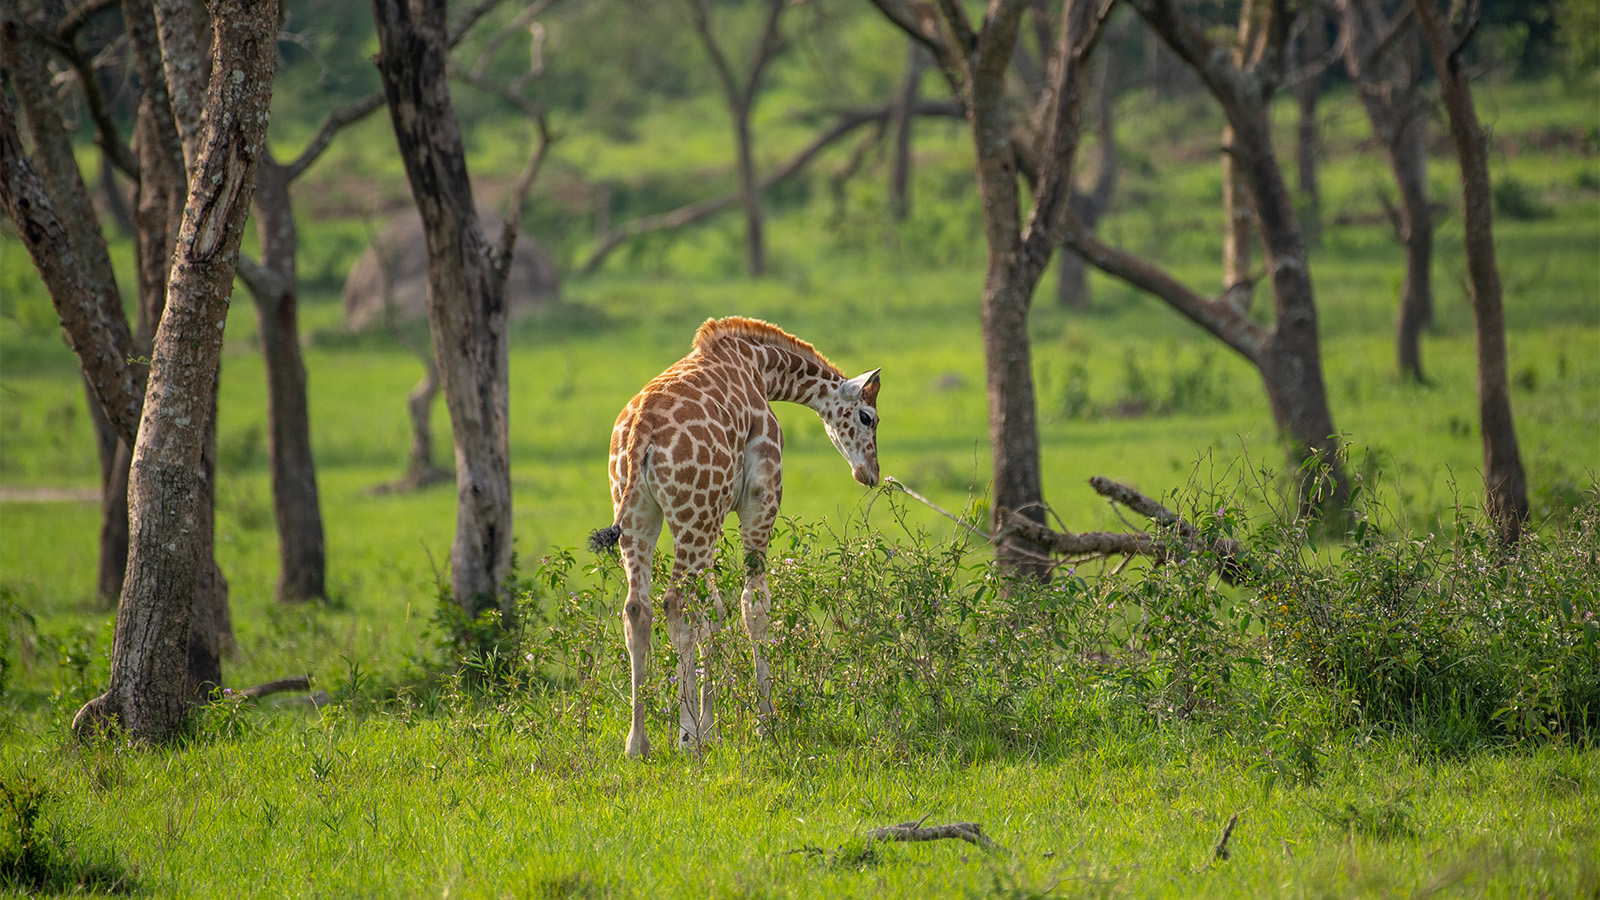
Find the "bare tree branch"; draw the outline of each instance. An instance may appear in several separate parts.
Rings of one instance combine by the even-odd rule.
[[[343,128],[360,120],[383,106],[385,97],[379,92],[375,92],[349,105],[333,111],[322,124],[317,133],[296,158],[286,166],[288,180],[293,181],[314,163],[327,148],[336,134]]]
[[[67,43],[72,42],[78,33],[94,16],[119,4],[121,0],[83,0],[67,12],[58,25],[55,32],[56,38]]]
[[[634,219],[598,238],[597,245],[579,272],[587,276],[597,270],[607,257],[628,239],[647,233],[681,227],[701,221],[738,204],[739,196],[736,192],[697,201],[670,211]],[[864,125],[884,123],[893,113],[893,104],[871,109],[841,112],[838,122],[759,181],[759,189],[765,191],[788,179],[803,169],[822,151]],[[961,117],[959,106],[947,101],[920,101],[913,107],[913,114],[923,116]]]
[[[1206,329],[1248,360],[1257,363],[1268,334],[1266,328],[1227,302],[1225,298],[1208,299],[1196,293],[1162,268],[1105,244],[1069,210],[1063,241],[1096,267],[1162,299],[1182,314]]]
[[[95,130],[95,140],[116,168],[125,175],[136,180],[140,177],[138,161],[127,144],[118,133],[103,92],[95,75],[93,62],[76,44],[77,27],[68,27],[65,22],[52,35],[24,25],[35,33],[36,38],[65,59],[75,72],[86,107]],[[84,6],[96,5],[96,0]]]

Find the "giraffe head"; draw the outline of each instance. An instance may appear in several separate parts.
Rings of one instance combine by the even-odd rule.
[[[868,488],[876,486],[880,479],[876,445],[876,430],[879,418],[876,405],[879,389],[879,368],[854,378],[842,381],[817,409],[825,430],[836,448],[851,466],[854,479]]]

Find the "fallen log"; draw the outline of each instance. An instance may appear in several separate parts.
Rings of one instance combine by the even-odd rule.
[[[872,830],[865,835],[869,842],[917,842],[950,839],[959,839],[986,848],[998,848],[999,845],[983,834],[979,823],[961,822],[929,827],[924,827],[919,821],[901,823]]]
[[[1014,535],[1053,554],[1078,559],[1117,556],[1145,556],[1160,562],[1190,558],[1197,555],[1210,554],[1216,559],[1219,574],[1228,584],[1249,584],[1256,572],[1241,543],[1232,539],[1208,540],[1190,523],[1158,502],[1130,487],[1100,476],[1090,478],[1090,484],[1099,494],[1148,518],[1167,531],[1165,535],[1145,532],[1086,532],[1057,531],[1010,510],[999,509],[1001,532],[994,538],[998,541]]]
[[[234,691],[233,695],[242,699],[257,700],[263,697],[278,693],[293,691],[304,691],[309,690],[312,677],[308,674],[270,681]]]

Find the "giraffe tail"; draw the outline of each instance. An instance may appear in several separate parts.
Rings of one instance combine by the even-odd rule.
[[[593,553],[600,553],[613,548],[617,546],[622,532],[621,524],[613,524],[607,527],[595,530],[589,535],[588,546]]]

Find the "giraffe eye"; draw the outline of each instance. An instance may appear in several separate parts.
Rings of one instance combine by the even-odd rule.
[[[862,425],[870,428],[875,427],[875,423],[871,415],[864,410],[858,411],[858,417]]]

